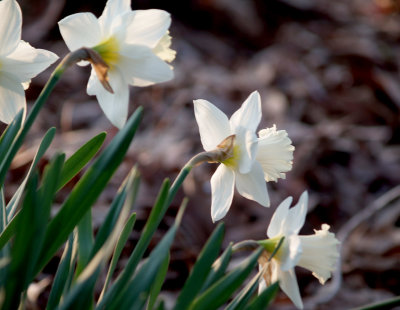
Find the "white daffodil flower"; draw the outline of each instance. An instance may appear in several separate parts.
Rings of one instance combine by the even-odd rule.
[[[9,124],[21,109],[26,110],[26,101],[24,89],[28,89],[31,79],[44,70],[50,65],[57,60],[58,56],[51,52],[40,49],[35,49],[26,42],[21,39],[22,17],[21,9],[15,0],[4,0],[0,2],[0,101],[0,121]]]
[[[108,82],[113,92],[107,91],[102,85],[93,69],[87,87],[87,94],[96,95],[98,102],[111,123],[120,128],[125,124],[128,112],[129,90],[128,85],[145,86],[167,81],[173,78],[173,69],[164,61],[172,61],[175,57],[175,51],[170,49],[171,39],[168,31],[171,21],[169,13],[156,9],[131,11],[131,0],[108,0],[102,15],[97,19],[92,13],[79,13],[71,15],[59,21],[60,32],[66,44],[71,51],[84,47],[90,48],[98,53],[108,66]]]
[[[226,115],[211,103],[202,99],[194,100],[194,108],[196,120],[198,124],[202,145],[207,152],[217,149],[226,138],[234,135],[232,155],[222,161],[211,179],[212,198],[211,215],[214,222],[224,217],[229,210],[233,197],[235,184],[239,193],[246,198],[256,201],[262,205],[267,207],[270,203],[265,181],[276,180],[280,177],[284,177],[284,173],[291,169],[294,148],[285,131],[276,131],[275,127],[261,131],[259,139],[255,133],[261,119],[261,101],[259,93],[255,90],[232,116],[229,120]]]
[[[259,242],[264,246],[266,250],[259,260],[260,268],[264,268],[264,281],[260,281],[260,291],[262,291],[266,286],[278,281],[281,288],[285,293],[299,309],[303,309],[303,306],[294,269],[296,265],[310,270],[314,276],[318,279],[321,284],[331,277],[331,272],[335,270],[335,266],[339,256],[338,246],[339,242],[333,233],[329,232],[329,225],[323,224],[321,230],[315,230],[315,234],[303,236],[298,234],[304,223],[307,212],[308,196],[306,190],[301,196],[298,202],[294,207],[289,209],[292,201],[292,197],[288,197],[279,205],[272,218],[267,231],[269,239]],[[284,241],[272,260],[268,263],[268,258],[282,237],[284,237]]]

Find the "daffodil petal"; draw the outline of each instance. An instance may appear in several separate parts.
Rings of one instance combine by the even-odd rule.
[[[239,127],[243,127],[250,131],[255,132],[260,122],[262,113],[261,108],[261,99],[259,93],[255,91],[249,95],[249,96],[238,110],[232,115],[230,119],[230,123],[232,131]]]
[[[156,47],[157,44],[161,39],[166,34],[171,23],[171,18],[169,13],[165,11],[157,9],[150,9],[148,10],[141,10],[133,11],[130,15],[130,21],[129,25],[126,30],[126,42],[129,44],[139,45],[143,45],[152,48]]]
[[[298,234],[301,228],[303,227],[307,213],[308,205],[308,195],[307,191],[304,191],[300,197],[297,204],[292,208],[289,209],[286,221],[286,226],[285,224],[286,229],[285,233],[290,234]]]
[[[114,22],[115,24],[116,17],[120,16],[125,13],[130,12],[131,12],[131,0],[108,0],[102,14],[99,18],[99,23],[101,24],[102,28],[107,30],[108,29],[112,28],[113,24]]]
[[[281,262],[281,269],[284,271],[294,268],[297,264],[301,256],[302,252],[301,240],[300,239],[298,235],[289,235],[291,236],[286,236],[284,242],[283,257],[280,258]]]
[[[9,124],[14,118],[18,112],[22,109],[26,109],[26,102],[24,90],[20,82],[19,82],[14,78],[4,73],[0,74],[0,121]]]
[[[257,202],[266,207],[270,206],[269,196],[267,190],[266,184],[264,180],[263,173],[261,166],[256,162],[255,162],[250,172],[246,174],[237,173],[235,174],[236,180],[236,187],[239,193],[244,197],[248,199],[253,200]]]
[[[123,127],[126,121],[128,112],[129,94],[129,90],[128,86],[124,80],[122,74],[115,70],[109,71],[108,75],[110,84],[115,93],[113,94],[104,89],[93,70],[92,71],[88,84],[87,89],[87,93],[90,95],[96,95],[98,101],[107,118],[108,118],[113,125],[120,129]]]
[[[288,197],[283,201],[282,201],[274,213],[271,219],[267,232],[268,237],[271,238],[282,235],[287,216],[289,211],[289,208],[292,202],[292,197]]]
[[[213,222],[217,221],[221,219],[225,216],[229,209],[233,198],[234,190],[235,176],[233,171],[225,165],[221,164],[217,169],[213,175],[211,179],[212,200],[211,209],[211,214]]]
[[[0,55],[6,55],[15,49],[18,44],[21,37],[22,15],[21,10],[18,4],[15,0],[4,0],[0,2]]]
[[[100,43],[102,36],[101,29],[99,23],[97,19],[93,14],[89,13],[78,13],[66,17],[58,22],[59,28],[62,36],[68,48],[72,51],[74,51],[82,47],[93,47]]]
[[[254,132],[243,127],[239,127],[235,133],[236,135],[236,145],[240,145],[240,158],[238,164],[238,169],[240,173],[245,174],[251,170],[256,157],[258,146],[257,137]],[[262,172],[262,168],[260,166],[261,170]]]
[[[194,111],[196,120],[199,127],[200,136],[203,147],[206,151],[210,151],[215,149],[224,139],[231,135],[228,118],[224,113],[211,103],[203,99],[193,100],[194,106]]]
[[[26,42],[20,41],[17,47],[8,57],[3,59],[1,65],[1,70],[7,72],[11,73],[22,83],[28,82],[34,77],[41,72],[58,59],[58,56],[51,52],[46,50],[40,49],[36,49]]]
[[[125,47],[125,49],[121,50],[121,55],[119,60],[118,67],[124,76],[124,79],[130,84],[136,86],[145,86],[167,81],[173,79],[173,71],[170,66],[154,54],[151,49],[145,46],[140,46],[131,46],[129,49]]]
[[[280,270],[279,279],[279,284],[281,288],[285,293],[291,300],[297,308],[302,309],[303,309],[303,305],[298,286],[297,279],[295,274],[294,269],[289,269],[291,270],[285,271]]]

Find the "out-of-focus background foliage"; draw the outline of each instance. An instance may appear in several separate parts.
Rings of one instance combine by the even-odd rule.
[[[263,238],[273,212],[282,199],[290,195],[296,200],[305,188],[310,194],[309,213],[302,234],[310,234],[324,223],[331,225],[331,230],[346,238],[343,243],[343,282],[334,298],[317,307],[312,301],[327,294],[318,290],[320,285],[310,273],[298,268],[297,275],[307,309],[346,309],[400,294],[400,204],[396,199],[400,192],[400,130],[400,3],[396,0],[195,0],[188,1],[132,0],[132,9],[162,8],[172,14],[171,36],[178,56],[174,62],[175,78],[170,82],[146,88],[131,88],[130,111],[141,105],[145,108],[144,120],[125,161],[93,211],[97,222],[101,222],[119,184],[134,163],[138,163],[142,176],[139,199],[136,206],[139,218],[129,242],[134,245],[164,177],[173,178],[189,158],[202,150],[193,111],[192,100],[201,98],[209,100],[230,116],[253,90],[258,90],[262,98],[263,115],[260,128],[273,126],[287,130],[295,146],[293,169],[284,180],[268,184],[272,204],[269,210],[236,194],[230,211],[224,220],[227,226],[225,242]],[[27,142],[15,161],[7,182],[6,195],[8,200],[26,171],[43,134],[51,126],[57,127],[57,135],[47,159],[58,149],[70,154],[99,131],[108,131],[108,140],[117,132],[104,116],[94,97],[89,97],[85,90],[90,69],[75,66],[65,73],[35,125]],[[161,237],[169,225],[182,197],[186,195],[190,200],[180,232],[174,244],[170,269],[164,288],[167,300],[172,301],[194,262],[197,254],[214,227],[210,215],[210,177],[217,166],[210,164],[195,168],[185,183],[184,189],[162,223],[157,238]],[[78,12],[90,11],[99,17],[106,1],[20,0],[24,17],[23,38],[35,47],[48,49],[63,57],[68,51],[60,36],[56,23],[63,17]],[[51,72],[47,71],[34,79],[27,94],[28,103],[36,98]],[[288,299],[280,293],[272,309],[294,308]],[[42,279],[51,279],[58,262],[55,258],[45,270]],[[392,201],[379,198],[393,188]],[[363,217],[364,212],[375,206],[382,209]],[[47,288],[39,295],[38,306],[46,299]],[[352,230],[347,226],[350,219],[356,224]]]

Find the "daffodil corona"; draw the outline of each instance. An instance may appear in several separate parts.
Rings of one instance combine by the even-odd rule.
[[[211,179],[212,198],[211,213],[213,221],[219,220],[225,216],[229,209],[233,198],[235,184],[239,193],[246,198],[256,201],[264,206],[270,206],[269,198],[265,181],[275,180],[285,177],[285,173],[291,169],[294,149],[285,131],[276,131],[275,126],[268,129],[261,130],[258,138],[255,132],[261,120],[261,101],[259,93],[255,90],[246,100],[239,109],[232,116],[229,120],[226,115],[211,103],[202,99],[194,100],[195,117],[198,124],[202,144],[205,150],[209,152],[218,148],[222,141],[230,136],[234,136],[232,149],[230,155],[220,160],[221,165],[217,169]]]
[[[0,121],[6,123],[10,123],[19,111],[23,108],[26,112],[26,102],[24,89],[28,89],[31,79],[44,70],[50,65],[57,60],[58,56],[51,52],[45,50],[33,48],[31,45],[21,39],[22,16],[20,8],[18,4],[15,0],[2,0],[0,3],[0,97]]]
[[[171,62],[175,57],[175,52],[170,48],[171,40],[168,29],[171,22],[169,13],[156,9],[131,11],[131,0],[108,0],[102,15],[97,19],[92,13],[80,13],[71,15],[59,21],[59,28],[64,40],[71,51],[84,47],[90,48],[96,52],[108,67],[107,78],[111,89],[105,89],[93,69],[86,89],[89,95],[96,95],[98,102],[111,123],[120,128],[125,124],[128,112],[129,92],[129,85],[140,86],[146,86],[167,81],[173,78],[173,71],[171,66],[165,62]]]
[[[323,284],[329,279],[339,257],[338,246],[339,242],[333,233],[329,232],[329,225],[323,224],[321,230],[316,230],[314,235],[301,236],[297,235],[304,224],[307,212],[308,196],[307,192],[304,192],[295,206],[289,210],[292,200],[290,196],[279,205],[272,218],[267,231],[269,239],[258,242],[266,249],[259,259],[260,267],[263,271],[263,279],[260,283],[260,292],[272,283],[278,281],[281,288],[292,301],[296,307],[302,309],[303,305],[300,294],[294,269],[296,265],[311,270],[313,275]],[[271,260],[268,259],[283,236],[284,238],[282,244]]]

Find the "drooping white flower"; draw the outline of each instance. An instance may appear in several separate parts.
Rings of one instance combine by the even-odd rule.
[[[338,246],[339,242],[333,233],[329,232],[329,225],[323,224],[321,230],[316,230],[314,235],[303,236],[298,234],[304,223],[307,212],[308,196],[306,190],[301,196],[298,202],[294,207],[289,209],[292,201],[292,197],[288,197],[279,205],[272,218],[267,231],[268,239],[261,242],[264,246],[266,250],[259,260],[260,268],[264,268],[264,281],[260,281],[260,290],[262,290],[271,283],[278,281],[281,288],[297,307],[302,310],[303,306],[294,269],[296,265],[310,270],[322,285],[329,279],[339,257]],[[275,256],[268,262],[269,256],[282,237],[284,237],[284,241]]]
[[[156,9],[131,11],[130,0],[108,0],[102,15],[97,19],[92,13],[79,13],[71,15],[59,21],[59,28],[65,42],[71,52],[85,46],[97,52],[108,66],[108,81],[114,93],[107,91],[102,85],[93,69],[87,87],[87,94],[96,96],[98,101],[105,114],[114,125],[120,128],[125,124],[128,112],[129,90],[128,85],[145,86],[167,81],[173,78],[173,69],[165,61],[172,61],[175,57],[175,51],[170,49],[171,41],[168,30],[171,20],[169,13]]]
[[[228,137],[234,135],[233,156],[223,160],[211,179],[212,198],[211,213],[213,222],[223,218],[229,210],[233,197],[235,184],[239,193],[246,198],[256,201],[264,206],[269,206],[269,198],[265,181],[275,180],[280,177],[284,177],[284,172],[290,171],[294,148],[285,131],[276,131],[275,127],[260,132],[260,136],[258,139],[255,133],[261,119],[261,101],[259,93],[255,90],[232,116],[229,120],[226,115],[211,103],[202,99],[194,100],[195,117],[198,124],[202,145],[206,151],[214,150]]]
[[[35,49],[26,42],[21,39],[22,15],[21,10],[18,4],[15,0],[4,0],[0,2],[0,121],[9,124],[21,109],[26,110],[26,102],[24,89],[28,89],[31,79],[44,70],[59,58],[54,53],[40,49]]]

